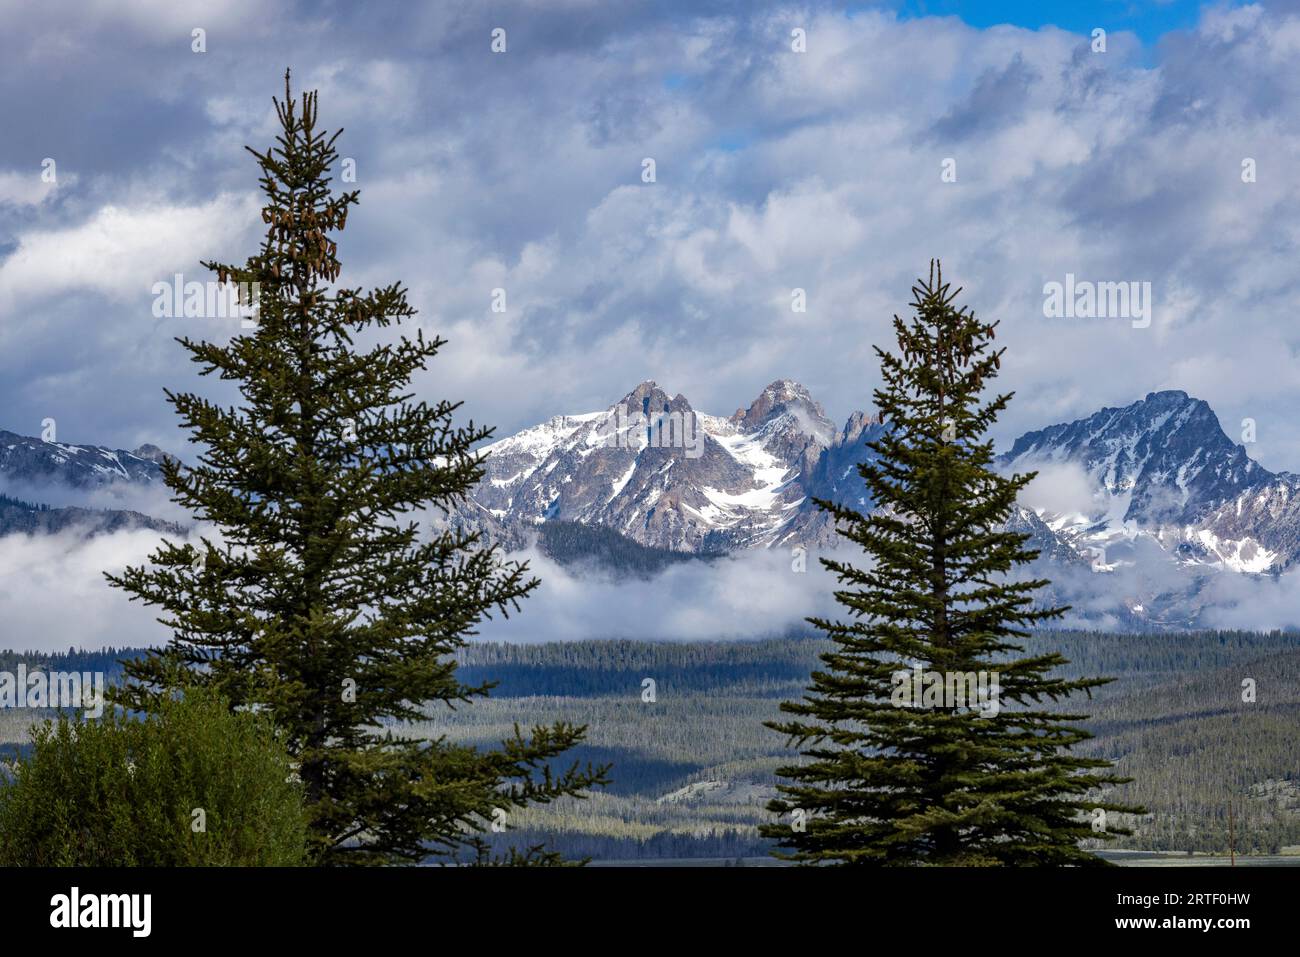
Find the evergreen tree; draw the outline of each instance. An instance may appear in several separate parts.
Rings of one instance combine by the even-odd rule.
[[[173,636],[167,647],[125,665],[126,681],[116,700],[127,707],[154,712],[161,698],[187,682],[212,687],[232,704],[267,711],[284,735],[304,786],[312,858],[322,864],[418,861],[430,854],[486,859],[483,831],[512,809],[606,784],[607,768],[573,765],[555,774],[548,764],[583,739],[586,728],[560,723],[514,734],[499,750],[402,739],[399,723],[422,717],[427,702],[453,706],[487,693],[491,683],[469,687],[456,680],[454,654],[486,616],[509,613],[536,585],[523,564],[509,562],[457,524],[421,535],[420,512],[451,512],[482,476],[481,457],[471,450],[491,429],[452,425],[460,403],[412,401],[410,378],[435,356],[445,340],[400,336],[362,351],[353,338],[414,316],[400,283],[370,291],[340,287],[336,240],[359,193],[330,191],[336,137],[318,129],[315,93],[295,104],[285,75],[285,99],[275,103],[281,130],[266,153],[250,150],[260,166],[266,240],[244,266],[204,263],[221,282],[259,291],[256,329],[225,344],[178,338],[205,374],[237,382],[242,405],[225,409],[193,394],[166,394],[202,452],[193,468],[168,459],[161,471],[175,501],[221,530],[220,542],[163,543],[149,564],[108,578],[135,598],[161,608]],[[557,862],[535,847],[508,862]]]
[[[898,355],[878,349],[884,385],[873,396],[890,429],[869,447],[879,456],[858,467],[876,507],[869,515],[827,500],[817,503],[835,517],[839,532],[874,559],[866,568],[838,559],[821,559],[841,585],[834,595],[848,613],[848,622],[808,619],[834,642],[803,700],[781,704],[791,719],[767,723],[801,748],[805,763],[780,769],[779,795],[768,807],[784,819],[762,830],[779,841],[779,855],[810,863],[979,865],[1100,863],[1077,845],[1083,839],[1130,832],[1110,822],[1103,834],[1092,827],[1103,813],[1143,811],[1087,797],[1092,791],[1128,780],[1101,773],[1110,762],[1068,754],[1091,734],[1072,724],[1087,715],[1056,713],[1050,705],[1080,690],[1087,694],[1110,679],[1061,680],[1050,673],[1067,662],[1058,652],[1025,656],[1021,640],[1031,638],[1030,626],[1061,616],[1067,608],[1035,608],[1033,593],[1050,582],[1014,576],[1015,568],[1038,557],[1024,546],[1028,536],[1005,530],[1017,496],[1034,474],[1003,477],[993,470],[993,442],[983,438],[1012,395],[980,396],[999,370],[1003,350],[991,348],[996,327],[953,305],[956,297],[932,262],[930,278],[913,287],[912,320],[894,319]],[[935,681],[978,676],[997,674],[998,693],[977,701],[931,693]],[[918,666],[926,696],[909,701]]]

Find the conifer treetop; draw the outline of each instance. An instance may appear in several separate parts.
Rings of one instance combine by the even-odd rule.
[[[844,539],[860,547],[870,561],[859,566],[841,553],[821,561],[836,577],[844,620],[808,619],[834,642],[803,699],[780,706],[787,719],[767,723],[801,749],[803,763],[779,769],[783,782],[769,810],[799,819],[762,828],[791,859],[808,863],[943,864],[1099,863],[1078,844],[1094,834],[1084,813],[1100,808],[1123,814],[1142,810],[1105,802],[1098,791],[1126,779],[1098,772],[1110,763],[1068,753],[1092,735],[1074,724],[1086,715],[1058,712],[1050,705],[1107,683],[1101,678],[1066,679],[1052,673],[1066,662],[1058,652],[1025,653],[1035,625],[1060,617],[1067,608],[1037,605],[1037,593],[1051,582],[1019,572],[1037,557],[1025,534],[1007,529],[1019,493],[1034,475],[1003,476],[995,469],[988,431],[1012,394],[983,395],[1000,368],[1003,350],[992,346],[997,323],[983,323],[957,301],[937,262],[913,288],[911,319],[893,318],[897,352],[876,348],[883,381],[874,398],[889,428],[868,446],[877,454],[858,467],[872,501],[870,511],[822,499]],[[929,690],[971,688],[970,680],[996,679],[993,703],[946,697],[903,698],[914,673],[938,677]]]
[[[368,334],[416,315],[400,282],[368,291],[339,285],[338,238],[360,193],[330,191],[338,134],[319,129],[315,92],[294,101],[286,72],[284,100],[274,100],[280,131],[267,151],[249,150],[259,163],[265,233],[259,250],[242,265],[205,262],[222,280],[258,288],[257,327],[224,343],[179,338],[202,374],[236,382],[241,402],[226,409],[194,393],[166,393],[200,453],[196,465],[165,461],[161,473],[175,500],[220,533],[194,542],[164,542],[148,564],[107,578],[136,599],[159,608],[173,638],[166,648],[127,664],[118,702],[148,711],[181,686],[211,686],[237,707],[266,710],[284,733],[305,788],[313,856],[322,863],[385,863],[469,851],[477,861],[487,853],[478,834],[503,811],[581,791],[605,780],[605,769],[574,766],[555,774],[547,764],[583,738],[585,728],[562,723],[516,732],[495,751],[406,736],[404,725],[427,718],[428,709],[468,702],[490,689],[457,680],[454,654],[492,614],[509,615],[538,584],[525,563],[506,560],[474,530],[447,520],[482,477],[482,456],[474,450],[493,430],[454,422],[461,403],[416,399],[411,379],[435,358],[445,339]],[[552,861],[534,848],[523,859]]]

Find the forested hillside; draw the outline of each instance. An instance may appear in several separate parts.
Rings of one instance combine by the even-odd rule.
[[[571,757],[614,762],[613,786],[582,801],[565,800],[509,821],[514,830],[492,836],[497,843],[552,842],[570,856],[603,859],[712,857],[730,859],[767,853],[755,830],[775,782],[773,771],[790,756],[779,736],[761,727],[782,697],[799,693],[827,643],[809,637],[767,641],[691,643],[601,641],[537,644],[474,644],[458,653],[463,681],[498,681],[490,698],[450,711],[439,709],[407,733],[494,744],[510,734],[515,722],[528,725],[566,718],[591,725],[588,740]],[[1078,705],[1095,737],[1085,749],[1114,759],[1120,772],[1136,780],[1120,789],[1122,798],[1150,808],[1126,846],[1149,850],[1227,852],[1229,802],[1233,805],[1237,852],[1278,853],[1300,844],[1300,749],[1293,732],[1300,720],[1300,636],[1285,633],[1201,632],[1179,637],[1047,631],[1041,643],[1069,657],[1068,675],[1105,674],[1118,679]],[[110,681],[120,674],[119,659],[138,655],[137,649],[44,656],[0,651],[0,670],[14,670],[19,661],[53,670],[105,670]],[[7,710],[0,719],[0,737],[19,743],[35,713]],[[1242,702],[1242,681],[1255,681],[1256,701]]]

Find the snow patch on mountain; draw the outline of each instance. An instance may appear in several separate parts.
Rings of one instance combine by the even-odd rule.
[[[1097,570],[1109,570],[1126,561],[1111,556],[1130,554],[1139,542],[1156,543],[1176,562],[1255,574],[1286,567],[1300,557],[1300,550],[1262,541],[1260,522],[1240,521],[1244,512],[1286,511],[1287,479],[1273,475],[1249,458],[1243,446],[1232,443],[1207,404],[1180,391],[1155,392],[1123,409],[1104,409],[1088,418],[1022,435],[1000,462],[1007,471],[1040,470],[1043,476],[1026,489],[1024,498],[1053,531],[1080,555],[1094,555]]]

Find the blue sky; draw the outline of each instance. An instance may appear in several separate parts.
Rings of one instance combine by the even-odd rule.
[[[1137,35],[1144,44],[1151,44],[1170,31],[1191,29],[1197,24],[1203,3],[1184,0],[1103,0],[1099,2],[1071,2],[1067,0],[1008,0],[994,3],[965,0],[904,0],[896,8],[907,17],[957,16],[970,25],[982,28],[1004,24],[1034,29],[1051,26],[1081,34],[1090,34],[1095,27],[1129,31]],[[871,9],[870,5],[851,5],[848,10]]]

